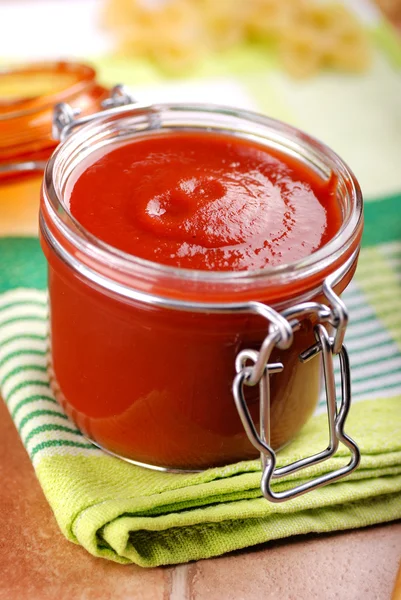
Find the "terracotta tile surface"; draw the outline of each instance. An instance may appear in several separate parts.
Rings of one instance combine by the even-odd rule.
[[[177,567],[147,570],[132,566],[123,566],[91,557],[81,548],[66,541],[60,532],[39,486],[30,463],[4,405],[0,399],[0,600],[76,600],[259,600],[330,600],[338,597],[344,600],[389,600],[401,552],[401,523],[335,535],[304,537],[294,541],[278,542],[224,557]]]
[[[395,579],[399,560],[401,556],[401,523],[367,529],[309,539],[305,536],[296,541],[275,543],[244,554],[199,562],[189,575],[191,595],[191,600],[249,599],[278,600],[329,600],[337,598],[344,600],[389,600]]]

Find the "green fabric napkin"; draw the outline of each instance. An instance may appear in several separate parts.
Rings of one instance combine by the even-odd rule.
[[[367,204],[365,246],[362,251],[356,278],[344,296],[352,314],[347,339],[352,364],[354,401],[346,430],[358,443],[362,452],[361,466],[349,478],[283,504],[270,504],[260,496],[260,461],[245,462],[189,475],[159,473],[137,467],[106,455],[86,441],[55,401],[48,384],[46,369],[46,337],[47,319],[46,292],[35,288],[45,286],[44,265],[36,239],[7,239],[0,242],[0,253],[7,258],[9,268],[0,272],[0,290],[14,288],[25,281],[31,287],[9,290],[0,295],[0,390],[31,459],[40,483],[62,531],[68,539],[85,547],[90,553],[120,562],[151,566],[183,562],[217,555],[270,540],[310,532],[324,532],[364,526],[401,518],[401,323],[400,316],[401,245],[398,241],[397,217],[400,198],[394,197]],[[326,447],[328,438],[326,416],[319,413],[278,457],[281,466]],[[336,457],[305,472],[301,472],[274,484],[277,490],[295,485],[304,479],[338,467],[347,461],[345,449],[341,448]],[[385,244],[373,224],[378,223],[388,235]]]

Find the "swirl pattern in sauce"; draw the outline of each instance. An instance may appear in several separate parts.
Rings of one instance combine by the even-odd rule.
[[[89,231],[103,241],[130,254],[156,262],[183,268],[210,270],[253,270],[297,260],[309,255],[328,242],[341,225],[341,212],[336,196],[336,182],[332,179],[325,181],[298,161],[251,141],[223,134],[190,132],[172,132],[144,137],[93,155],[81,165],[67,185],[66,195],[72,215]]]

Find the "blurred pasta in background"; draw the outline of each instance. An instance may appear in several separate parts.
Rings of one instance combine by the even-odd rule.
[[[306,77],[314,75],[323,68],[329,68],[357,72],[365,70],[370,64],[370,46],[368,36],[354,14],[342,4],[312,0],[105,0],[103,24],[114,33],[119,52],[130,57],[140,57],[152,60],[166,73],[179,74],[189,70],[205,56],[246,43],[256,44],[264,51],[273,51],[277,56],[280,64],[291,76]]]

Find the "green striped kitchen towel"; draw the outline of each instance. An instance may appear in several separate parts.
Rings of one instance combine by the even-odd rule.
[[[395,40],[390,45],[386,27],[377,27],[377,39],[382,41],[370,71],[358,77],[326,73],[306,83],[293,81],[265,63],[260,65],[251,51],[217,62],[196,79],[168,86],[148,73],[148,89],[139,89],[140,73],[129,61],[99,60],[98,65],[103,82],[109,86],[119,80],[131,86],[142,101],[216,101],[258,110],[294,124],[325,141],[352,165],[361,183],[366,199],[364,244],[356,277],[344,295],[350,310],[351,320],[346,339],[351,358],[354,401],[346,431],[358,441],[362,454],[361,466],[349,478],[283,504],[273,505],[260,498],[260,462],[252,461],[187,475],[152,472],[114,459],[88,444],[55,401],[48,384],[46,369],[46,269],[37,238],[0,238],[0,390],[29,455],[45,494],[64,535],[93,554],[119,562],[151,566],[183,562],[212,556],[270,540],[303,533],[341,530],[401,518],[401,212],[400,127],[400,78],[392,66],[400,63],[400,46]],[[279,454],[283,465],[327,446],[327,422],[321,405],[318,412],[294,442]],[[334,458],[309,470],[311,477],[346,462],[343,448]],[[301,472],[275,485],[278,490],[300,482],[306,474]],[[371,9],[365,18],[373,19]]]
[[[388,521],[401,517],[401,323],[400,315],[401,269],[401,242],[390,241],[369,246],[362,251],[356,279],[344,295],[352,316],[347,338],[353,369],[354,403],[346,430],[359,442],[362,453],[361,467],[346,479],[283,504],[272,505],[260,497],[260,461],[250,461],[189,475],[159,473],[140,468],[106,455],[87,442],[57,404],[50,389],[46,369],[46,293],[44,287],[44,266],[37,239],[9,239],[0,241],[0,252],[7,256],[10,268],[0,276],[0,289],[9,289],[0,295],[0,389],[32,462],[41,485],[62,531],[68,539],[85,547],[90,553],[120,562],[151,566],[183,562],[213,556],[266,541],[302,533],[334,531]],[[325,414],[317,414],[293,443],[280,453],[280,463],[284,464],[326,447],[327,427]],[[387,208],[388,232],[394,216],[390,210],[395,201],[391,199],[367,206],[367,243],[378,233],[369,225],[379,218],[374,211]],[[346,453],[342,448],[336,457],[309,470],[308,475],[312,476],[345,463]],[[301,482],[306,473],[300,472],[276,484],[276,490]],[[31,288],[11,289],[26,281]]]

